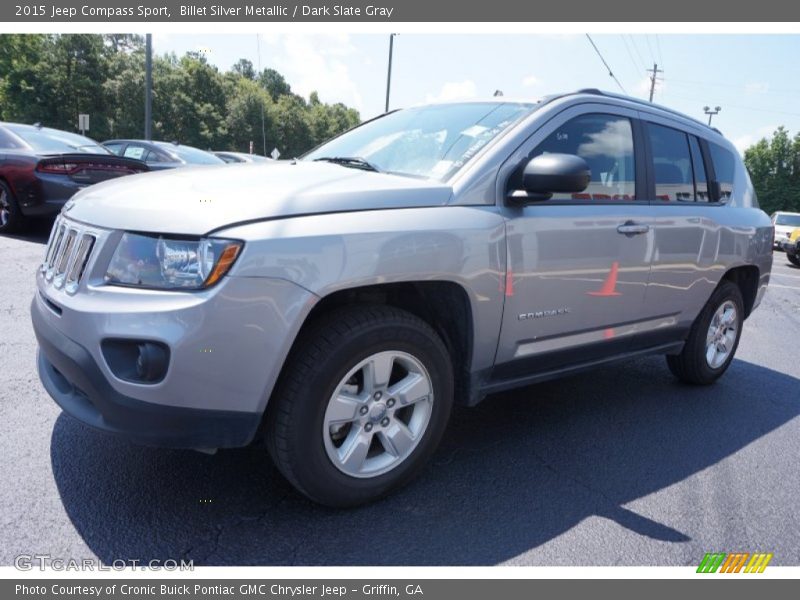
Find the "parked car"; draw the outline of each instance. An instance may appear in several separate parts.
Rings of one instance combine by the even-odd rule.
[[[66,201],[81,189],[92,184],[125,175],[147,171],[146,165],[140,161],[123,159],[114,156],[95,141],[83,136],[42,126],[13,123],[0,123],[0,234],[23,230],[29,218],[51,216],[59,212]]]
[[[213,154],[227,163],[243,163],[266,162],[271,162],[273,159],[264,156],[248,153],[228,151],[215,151]]]
[[[504,98],[416,107],[380,116],[326,143],[299,160],[278,162],[267,170],[234,164],[224,169],[176,170],[86,190],[56,223],[39,273],[31,313],[39,345],[39,375],[47,391],[66,412],[93,426],[145,444],[210,450],[246,445],[263,432],[270,455],[287,480],[310,499],[333,506],[353,506],[385,495],[418,474],[438,446],[454,402],[473,406],[489,394],[648,354],[662,354],[675,377],[690,384],[711,384],[731,366],[745,321],[764,296],[772,265],[772,222],[759,208],[745,168],[734,146],[713,128],[671,110],[615,94],[586,90],[528,102]]]
[[[793,229],[789,236],[789,237],[781,241],[781,248],[786,254],[787,260],[794,265],[800,267],[800,227]]]
[[[774,247],[777,249],[783,249],[782,242],[788,239],[794,229],[800,227],[800,213],[779,211],[771,214],[771,219],[774,226]]]
[[[116,155],[144,161],[151,170],[159,170],[168,169],[190,165],[204,165],[221,164],[225,162],[212,153],[193,147],[172,142],[137,140],[110,140],[103,142],[103,146]]]

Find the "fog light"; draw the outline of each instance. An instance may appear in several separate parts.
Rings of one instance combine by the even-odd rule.
[[[158,383],[164,379],[169,365],[169,350],[167,346],[160,342],[137,340],[108,339],[103,341],[101,346],[104,357],[111,371],[117,378],[134,383],[149,384]]]
[[[148,382],[153,382],[160,381],[164,376],[166,372],[167,362],[167,355],[164,347],[150,342],[146,342],[138,345],[138,356],[136,362],[136,372],[138,379]]]

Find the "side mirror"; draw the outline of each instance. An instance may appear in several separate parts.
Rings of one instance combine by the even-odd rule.
[[[540,155],[530,160],[524,167],[522,180],[523,190],[512,194],[512,198],[517,202],[544,200],[550,199],[553,193],[576,193],[584,191],[588,186],[591,180],[591,171],[585,160],[578,156],[570,154],[551,153]]]

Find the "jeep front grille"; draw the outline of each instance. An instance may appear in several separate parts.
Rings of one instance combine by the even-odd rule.
[[[59,218],[54,225],[41,270],[46,281],[59,289],[63,287],[67,293],[72,294],[76,292],[87,265],[96,240],[96,236],[77,225],[69,222],[65,219]]]

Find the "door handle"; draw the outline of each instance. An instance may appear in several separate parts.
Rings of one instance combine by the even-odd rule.
[[[634,235],[643,234],[648,232],[650,228],[648,224],[637,223],[633,221],[626,221],[625,223],[617,227],[617,232],[625,235],[629,237]]]

